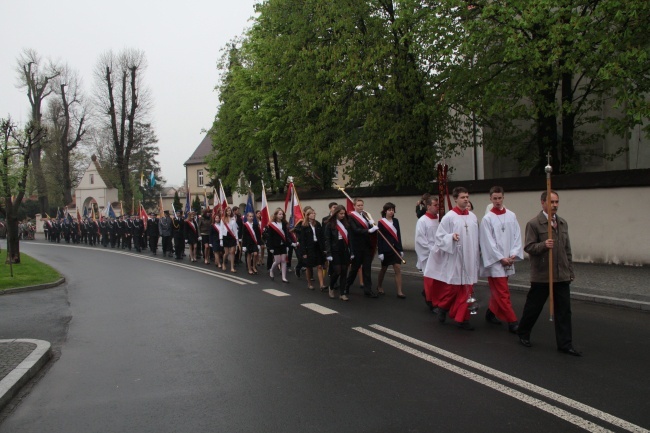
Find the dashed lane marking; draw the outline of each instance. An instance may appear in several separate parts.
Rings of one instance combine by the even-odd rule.
[[[291,296],[290,294],[274,289],[264,289],[263,292],[265,292],[274,296],[278,297]]]
[[[314,303],[307,303],[305,304],[300,304],[304,307],[323,315],[338,314],[338,312]]]

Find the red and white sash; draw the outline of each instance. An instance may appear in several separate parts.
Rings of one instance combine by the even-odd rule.
[[[355,211],[349,213],[349,216],[355,219],[361,226],[365,228],[369,228],[369,222],[362,216]]]
[[[195,234],[197,233],[197,230],[195,225],[193,221],[188,221],[188,224]]]
[[[214,223],[213,226],[214,229],[216,230],[219,235],[220,233],[220,227],[219,229],[220,224]]]
[[[399,242],[399,240],[396,227],[385,218],[382,218],[379,222],[386,231],[387,231],[392,235],[396,242]]]
[[[237,240],[237,236],[234,233],[230,227],[230,223],[224,225],[229,235],[233,237],[236,241]]]
[[[248,222],[247,221],[244,225],[247,229],[251,237],[255,242],[257,245],[257,237],[253,228],[252,224]]]
[[[269,224],[269,227],[275,231],[282,239],[285,244],[286,242],[286,237],[283,230],[279,228],[278,228],[276,224],[272,222],[272,223]]]
[[[348,233],[346,228],[345,227],[341,222],[337,220],[337,229],[342,239],[345,241],[346,245],[349,245]]]

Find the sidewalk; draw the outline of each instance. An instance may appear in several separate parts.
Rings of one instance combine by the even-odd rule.
[[[27,381],[31,379],[42,367],[49,359],[51,355],[50,350],[50,343],[42,340],[24,339],[10,339],[8,340],[0,340],[0,410],[6,405]]]
[[[650,311],[650,267],[633,267],[617,265],[574,263],[575,280],[571,286],[572,298],[574,299]],[[516,273],[509,279],[511,291],[527,292],[529,287],[530,263],[526,260],[515,265]],[[421,272],[415,266],[417,257],[414,251],[405,251],[404,258],[407,262],[401,267],[406,275],[421,276]],[[379,263],[376,259],[373,263],[373,270],[379,270]],[[479,283],[487,284],[487,278],[480,278]]]

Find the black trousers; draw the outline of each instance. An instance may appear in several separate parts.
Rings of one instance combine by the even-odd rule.
[[[170,236],[162,236],[162,245],[163,255],[170,254],[172,254],[173,250],[172,245],[172,237]]]
[[[150,252],[156,253],[157,252],[158,242],[158,236],[149,235],[148,239]]]
[[[570,282],[558,282],[553,284],[554,296],[554,323],[556,338],[557,349],[567,349],[572,347],[572,330],[570,296]],[[543,309],[549,294],[549,283],[536,283],[532,282],[527,297],[523,312],[519,323],[518,334],[521,338],[529,339],[533,328]]]
[[[372,291],[371,273],[372,257],[371,253],[368,251],[362,251],[358,252],[355,252],[347,276],[346,287],[346,291],[349,291],[349,289],[353,284],[360,268],[362,269],[363,283],[364,292],[368,293]]]

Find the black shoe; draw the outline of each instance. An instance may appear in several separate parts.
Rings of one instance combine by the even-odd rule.
[[[516,334],[518,330],[519,327],[518,322],[515,321],[508,324],[508,329],[510,333]]]
[[[371,290],[372,291],[364,291],[364,295],[367,297],[372,298],[378,298],[378,294],[375,292]]]
[[[403,295],[397,294],[397,296],[396,294],[397,298],[402,299],[406,299],[406,296],[402,294]]]
[[[473,331],[475,328],[471,325],[469,321],[465,321],[457,324],[458,328],[464,330]]]
[[[490,323],[493,324],[497,325],[501,325],[501,321],[498,320],[492,311],[488,308],[486,311],[486,313],[485,320]]]
[[[295,274],[297,278],[300,278],[301,274],[301,269],[300,267],[296,267],[295,270]]]
[[[577,351],[572,347],[568,347],[570,348],[558,349],[558,351],[559,351],[566,354],[578,357],[582,357],[582,353]]]
[[[438,319],[440,323],[444,323],[446,319],[448,311],[441,308],[439,308],[438,311]]]
[[[529,339],[523,337],[519,337],[519,343],[525,347],[531,347],[532,345]]]

